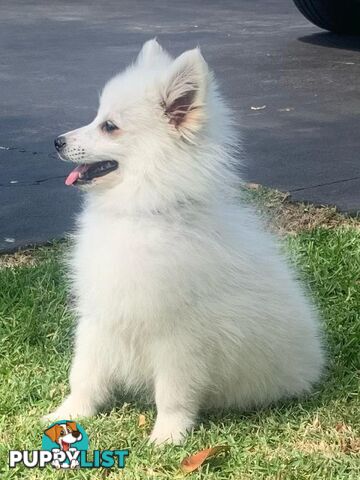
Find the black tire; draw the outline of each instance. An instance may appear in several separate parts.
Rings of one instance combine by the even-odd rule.
[[[310,21],[319,27],[333,32],[346,34],[359,35],[360,33],[360,0],[294,0],[295,4],[302,14]]]

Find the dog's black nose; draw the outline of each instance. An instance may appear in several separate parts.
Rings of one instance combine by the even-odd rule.
[[[81,434],[80,431],[75,430],[73,431],[72,432],[72,436],[73,434],[74,438],[78,438]]]
[[[66,141],[64,136],[59,136],[54,140],[54,144],[57,151],[59,151],[64,148],[65,144],[66,146]]]

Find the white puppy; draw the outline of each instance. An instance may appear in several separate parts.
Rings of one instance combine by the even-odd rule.
[[[103,90],[96,118],[88,125],[57,138],[55,143],[61,158],[78,164],[65,183],[79,185],[86,191],[84,208],[79,219],[75,245],[70,264],[78,318],[75,351],[70,378],[71,393],[49,419],[92,416],[106,400],[111,386],[120,385],[126,390],[147,392],[156,401],[157,417],[150,439],[156,443],[179,442],[195,422],[199,409],[233,407],[243,410],[307,392],[319,378],[324,363],[318,329],[317,315],[272,238],[263,229],[254,215],[237,199],[236,176],[232,171],[234,138],[229,112],[218,94],[215,82],[198,48],[172,59],[154,39],[144,45],[135,63],[108,82]]]

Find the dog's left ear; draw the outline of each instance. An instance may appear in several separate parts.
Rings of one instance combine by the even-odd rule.
[[[139,65],[151,67],[153,65],[160,62],[169,62],[171,59],[170,55],[162,48],[155,38],[154,38],[144,43],[135,62]]]
[[[174,60],[169,70],[165,80],[162,93],[163,107],[170,124],[174,126],[183,136],[190,140],[196,131],[200,129],[203,124],[206,117],[205,110],[205,103],[209,78],[209,73],[206,62],[202,56],[199,48],[187,51]]]

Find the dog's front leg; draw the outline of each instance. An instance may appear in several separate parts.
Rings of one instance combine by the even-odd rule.
[[[99,406],[105,402],[108,393],[111,362],[108,361],[109,357],[109,352],[105,345],[99,342],[99,338],[104,338],[104,332],[98,332],[97,323],[83,320],[79,322],[76,334],[75,349],[75,353],[70,374],[70,394],[56,410],[48,415],[44,416],[43,420],[47,422],[52,421],[91,416],[96,413]]]
[[[158,445],[165,443],[181,444],[184,440],[187,432],[194,426],[200,403],[199,399],[200,395],[199,389],[191,377],[195,370],[189,371],[187,363],[183,362],[181,357],[176,359],[177,351],[175,347],[171,352],[170,348],[167,353],[158,358],[157,372],[155,374],[155,397],[157,412],[157,418],[152,432],[150,436],[150,441]]]

